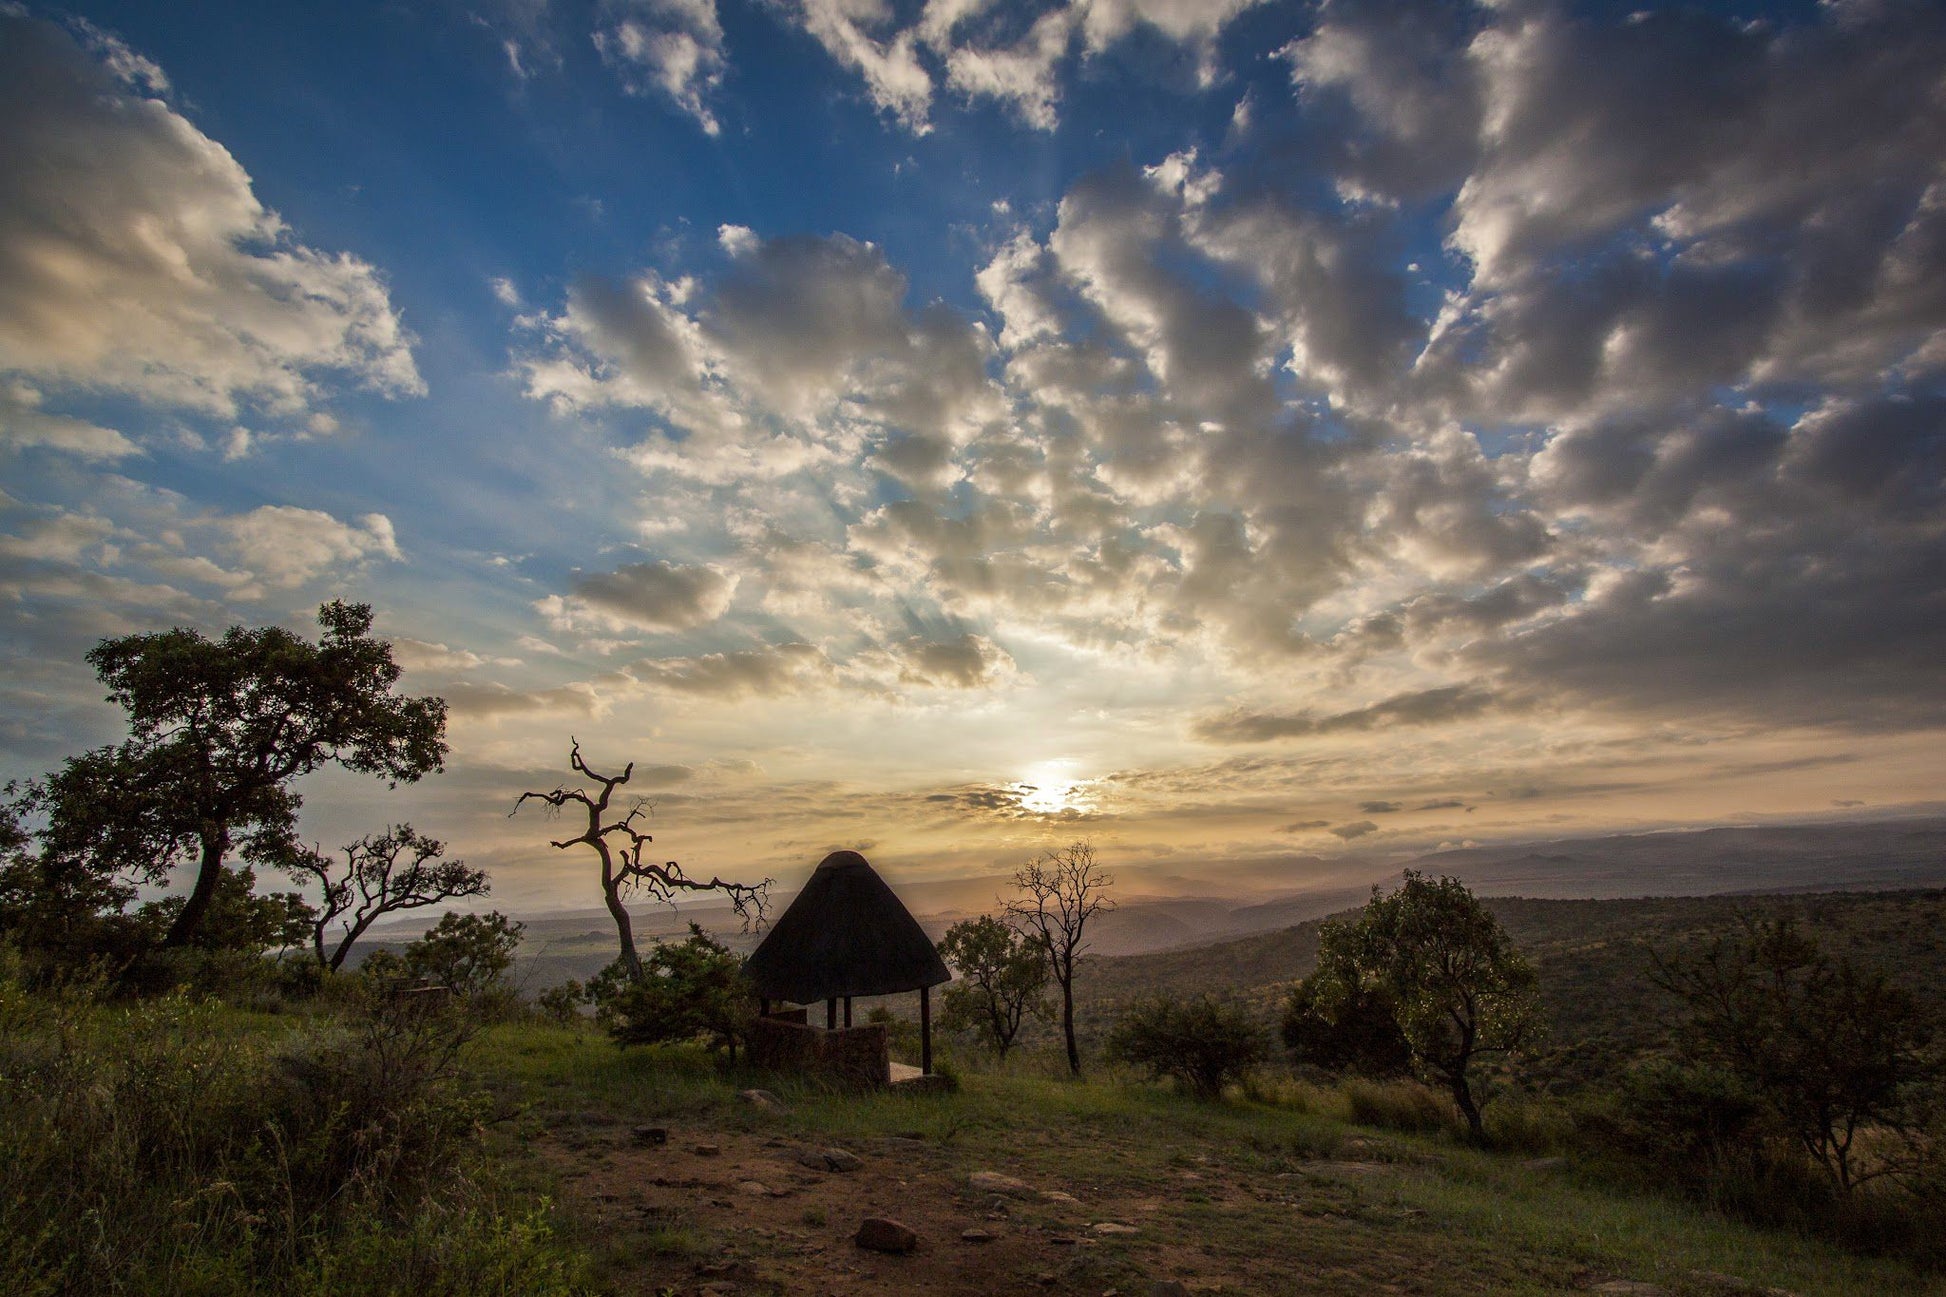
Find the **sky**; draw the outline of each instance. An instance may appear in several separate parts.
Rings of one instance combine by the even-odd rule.
[[[400,790],[340,773],[305,780],[305,836],[329,848],[406,819],[494,873],[496,902],[530,910],[595,903],[591,860],[546,845],[563,830],[514,799],[567,781],[569,744],[652,800],[657,847],[695,871],[799,880],[828,849],[857,847],[897,879],[985,878],[1080,838],[1133,890],[1241,893],[1299,889],[1447,845],[1936,809],[1946,747],[1946,10],[1935,4],[1259,3],[1254,0],[495,0],[302,6],[0,3],[0,773],[25,778],[125,732],[82,656],[106,635],[276,623],[311,632],[325,599],[371,603],[413,691],[449,701],[448,770]]]

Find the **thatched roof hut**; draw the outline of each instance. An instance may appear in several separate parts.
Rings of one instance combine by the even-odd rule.
[[[901,901],[859,852],[846,850],[827,856],[744,965],[761,998],[801,1004],[923,990],[950,980],[951,975],[936,949]]]

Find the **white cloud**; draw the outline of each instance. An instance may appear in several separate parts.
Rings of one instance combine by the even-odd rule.
[[[111,47],[106,68],[48,24],[0,14],[0,167],[8,176],[7,196],[0,204],[0,370],[26,376],[45,389],[72,386],[119,391],[145,401],[229,417],[243,401],[284,416],[299,413],[323,396],[320,375],[335,373],[390,396],[423,393],[406,332],[375,269],[352,255],[322,252],[299,243],[253,193],[250,178],[231,155],[166,104],[122,89],[117,71],[153,87],[156,78]]]
[[[236,558],[273,587],[296,587],[322,574],[356,570],[372,559],[403,560],[390,520],[382,514],[366,514],[354,524],[343,522],[322,511],[286,506],[264,506],[220,523],[229,538],[229,548]]]
[[[708,136],[719,135],[721,127],[707,101],[720,87],[725,69],[724,35],[713,0],[624,0],[615,6],[620,15],[593,37],[605,61],[624,70],[623,86],[638,94],[653,89],[661,92],[698,123]]]
[[[718,620],[729,608],[740,578],[717,567],[682,565],[661,561],[626,565],[610,572],[585,577],[576,582],[570,596],[549,596],[536,606],[557,630],[582,630],[671,632],[694,628]]]

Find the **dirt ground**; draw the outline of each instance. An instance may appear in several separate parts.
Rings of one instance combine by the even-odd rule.
[[[627,1129],[547,1132],[533,1150],[551,1165],[582,1215],[598,1222],[612,1248],[632,1257],[630,1292],[692,1294],[987,1294],[1053,1291],[1147,1297],[1156,1280],[1186,1278],[1190,1290],[1250,1291],[1247,1279],[1165,1240],[1165,1195],[1102,1197],[1081,1185],[1019,1182],[996,1189],[974,1187],[973,1174],[953,1153],[915,1137],[881,1137],[833,1151],[855,1155],[856,1167],[835,1171],[823,1148],[776,1135],[670,1126],[663,1144],[649,1144]],[[917,1247],[904,1256],[868,1251],[854,1241],[866,1218],[891,1218],[917,1234]],[[1180,1171],[1182,1186],[1207,1199],[1209,1187],[1200,1171]]]

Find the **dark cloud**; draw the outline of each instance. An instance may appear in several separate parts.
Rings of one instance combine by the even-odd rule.
[[[1343,840],[1350,841],[1377,831],[1379,826],[1369,820],[1360,820],[1339,825],[1330,829],[1329,832]]]
[[[1438,724],[1475,717],[1491,709],[1498,701],[1492,693],[1470,686],[1445,686],[1393,696],[1363,708],[1322,716],[1307,712],[1283,713],[1238,709],[1201,718],[1192,725],[1193,736],[1208,742],[1235,743],[1375,730],[1398,725]]]
[[[1364,814],[1368,815],[1396,813],[1404,809],[1404,804],[1396,801],[1368,801],[1360,803],[1359,810]]]
[[[728,700],[747,697],[769,697],[797,693],[829,685],[835,680],[835,669],[822,651],[807,643],[788,643],[760,648],[667,659],[646,659],[629,665],[627,674],[643,684],[676,693]]]
[[[1331,822],[1327,820],[1307,820],[1295,822],[1281,826],[1278,831],[1284,833],[1304,833],[1326,828]]]
[[[687,629],[714,621],[727,610],[739,579],[714,567],[681,565],[660,561],[623,566],[609,573],[585,577],[575,583],[571,604],[561,614],[572,621],[580,610],[628,627],[652,631],[673,631]]]

